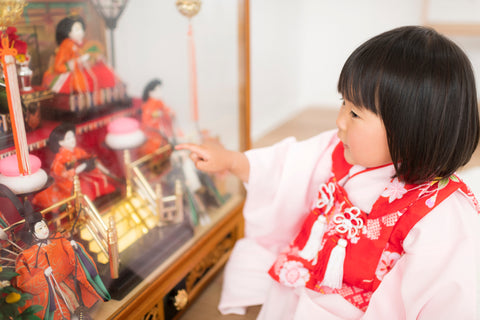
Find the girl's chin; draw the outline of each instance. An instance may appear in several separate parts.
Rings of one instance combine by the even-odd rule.
[[[353,160],[350,154],[349,149],[345,148],[344,151],[344,157],[347,163],[352,164],[350,165],[354,165],[356,164]]]

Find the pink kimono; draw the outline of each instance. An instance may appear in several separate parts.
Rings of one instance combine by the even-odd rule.
[[[285,286],[272,279],[268,272],[281,252],[295,239],[305,219],[314,206],[319,186],[331,177],[332,153],[339,141],[335,131],[330,131],[305,141],[297,142],[291,137],[272,147],[250,151],[246,153],[250,163],[250,173],[247,198],[244,210],[246,237],[237,242],[225,271],[224,285],[219,306],[220,312],[244,314],[246,306],[263,304],[258,319],[475,319],[477,312],[477,282],[479,259],[478,214],[470,199],[462,191],[456,191],[437,206],[414,226],[403,241],[404,254],[399,258],[369,299],[369,305],[364,312],[335,292],[318,292],[302,286],[292,287]],[[366,168],[354,166],[349,170],[349,178],[340,182],[354,205],[363,211],[370,212],[375,202],[389,184],[394,173],[393,166],[385,166],[374,170],[362,171]]]

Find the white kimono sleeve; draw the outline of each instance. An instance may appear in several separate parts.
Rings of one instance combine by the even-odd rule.
[[[477,304],[479,265],[478,257],[480,245],[479,238],[479,217],[473,207],[461,192],[455,192],[413,227],[403,242],[405,253],[399,260],[391,271],[387,274],[374,294],[363,318],[368,319],[478,319]]]
[[[326,181],[330,175],[332,151],[338,142],[336,131],[329,131],[320,135],[298,143],[294,138],[288,138],[271,147],[253,150],[246,153],[250,164],[249,182],[246,184],[247,196],[244,208],[245,226],[245,238],[238,241],[226,266],[224,274],[224,280],[219,309],[223,314],[230,313],[244,314],[246,306],[262,304],[265,299],[265,293],[271,283],[271,279],[267,273],[281,249],[285,248],[297,233],[310,209],[318,187],[320,183]]]

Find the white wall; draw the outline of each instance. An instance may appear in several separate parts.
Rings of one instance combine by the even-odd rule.
[[[302,109],[309,106],[338,107],[339,101],[336,86],[341,67],[348,56],[357,46],[372,36],[392,28],[403,25],[421,24],[422,0],[344,0],[340,1],[322,0],[250,0],[251,54],[251,80],[252,136],[254,140]],[[169,105],[183,114],[188,114],[188,65],[185,35],[187,26],[186,18],[178,13],[174,5],[175,1],[137,0],[130,2],[120,21],[116,34],[117,69],[120,76],[128,80],[130,92],[137,96],[150,77],[161,77],[165,82],[165,99]],[[236,146],[237,137],[231,134],[237,128],[236,115],[238,106],[237,75],[236,0],[203,0],[201,12],[193,19],[196,37],[200,108],[200,125],[218,134],[228,146]],[[453,37],[467,51],[476,69],[480,66],[480,37]],[[447,0],[435,0],[445,4],[435,8],[436,17],[449,16],[451,12]],[[458,0],[466,5],[480,0]]]
[[[114,34],[116,69],[119,76],[127,82],[129,94],[135,97],[140,97],[146,84],[153,78],[160,78],[164,83],[163,88],[164,102],[176,112],[179,124],[187,136],[195,130],[191,119],[190,88],[190,64],[188,46],[188,19],[180,14],[175,7],[175,1],[136,0],[129,2]],[[230,1],[213,0],[203,1],[200,13],[192,19],[195,44],[198,85],[199,115],[200,128],[211,130],[213,134],[224,133],[226,145],[237,147],[238,137],[231,134],[238,132],[237,113],[238,115],[238,88],[237,7]]]

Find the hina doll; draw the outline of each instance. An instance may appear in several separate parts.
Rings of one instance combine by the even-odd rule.
[[[98,197],[109,194],[116,190],[107,168],[97,159],[82,148],[78,147],[76,137],[74,124],[62,123],[53,130],[50,135],[48,141],[48,145],[50,149],[55,155],[54,159],[51,165],[50,176],[55,180],[54,184],[44,191],[36,195],[33,201],[35,205],[42,207],[46,207],[62,199],[71,195],[73,191],[73,179],[76,174],[79,177],[81,192],[87,196],[93,201]]]
[[[24,242],[31,246],[18,255],[16,262],[16,272],[20,275],[16,276],[16,286],[25,292],[32,294],[32,299],[28,300],[24,308],[27,308],[31,305],[42,305],[44,309],[35,314],[43,319],[89,319],[88,308],[92,307],[97,301],[110,301],[110,296],[99,275],[95,264],[83,246],[73,240],[69,241],[59,233],[51,234],[49,229],[41,214],[32,210],[26,201],[24,210],[25,224],[21,234]]]
[[[174,112],[165,105],[162,99],[162,82],[158,79],[154,79],[147,84],[144,90],[142,98],[143,102],[142,107],[142,117],[141,115],[142,128],[147,136],[147,142],[142,149],[143,149],[143,153],[150,153],[169,142],[175,143],[175,137],[173,123],[175,115]]]
[[[104,63],[98,54],[95,59],[93,52],[88,46],[84,46],[85,26],[84,20],[79,16],[71,16],[63,19],[59,22],[56,28],[56,41],[58,45],[53,66],[46,71],[43,78],[43,85],[49,88],[54,92],[59,93],[76,93],[93,92],[105,88],[111,88],[115,87],[116,81],[116,77],[112,70]]]

